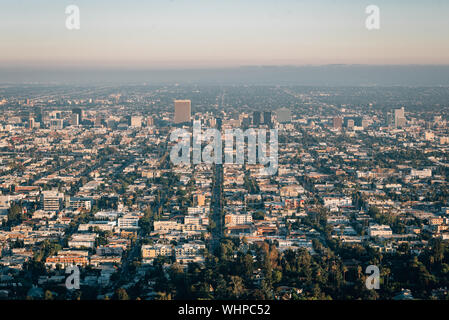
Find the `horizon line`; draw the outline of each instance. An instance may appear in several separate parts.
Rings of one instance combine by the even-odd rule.
[[[31,70],[63,70],[73,69],[78,71],[95,70],[116,70],[139,71],[147,71],[158,70],[162,71],[177,70],[213,70],[232,69],[255,68],[293,68],[316,67],[449,67],[449,63],[439,64],[421,64],[417,63],[401,64],[366,64],[356,63],[352,64],[348,63],[330,63],[328,64],[253,64],[255,65],[246,64],[231,66],[165,66],[161,67],[153,66],[125,66],[121,65],[113,66],[114,65],[106,66],[102,65],[94,66],[62,65],[57,66],[19,65],[0,65],[0,69],[5,70]]]

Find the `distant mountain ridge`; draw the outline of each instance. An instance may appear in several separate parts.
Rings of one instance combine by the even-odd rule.
[[[160,84],[167,83],[194,84],[222,84],[287,85],[322,86],[449,86],[449,65],[356,65],[335,64],[331,65],[279,66],[246,66],[230,68],[178,69],[114,69],[100,68],[96,69],[70,68],[21,68],[6,67],[0,68],[0,83],[94,83],[137,83]]]

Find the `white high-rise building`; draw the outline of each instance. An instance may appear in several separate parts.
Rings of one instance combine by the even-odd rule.
[[[394,110],[394,115],[395,127],[397,128],[401,128],[405,126],[406,121],[405,114],[405,110],[403,106],[402,108]]]

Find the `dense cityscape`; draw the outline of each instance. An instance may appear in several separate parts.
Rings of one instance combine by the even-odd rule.
[[[449,126],[449,89],[445,87],[310,87],[287,85],[141,85],[70,86],[60,85],[4,85],[0,87],[0,298],[15,300],[157,300],[192,299],[310,300],[448,299],[449,273]],[[169,138],[174,129],[191,130],[194,120],[200,120],[204,130],[215,127],[224,135],[225,129],[278,129],[278,166],[275,175],[262,175],[259,169],[263,164],[207,163],[175,165],[169,158],[175,142]],[[367,287],[368,266],[376,266],[380,272],[378,288]],[[79,266],[79,286],[75,288],[66,285],[70,266]]]

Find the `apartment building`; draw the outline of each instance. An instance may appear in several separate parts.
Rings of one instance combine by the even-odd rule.
[[[368,235],[372,237],[387,237],[392,235],[392,231],[390,226],[386,225],[373,225],[368,228]]]
[[[41,201],[44,211],[58,211],[62,208],[62,204],[64,199],[64,194],[56,190],[51,190],[49,191],[44,191],[42,192]]]

